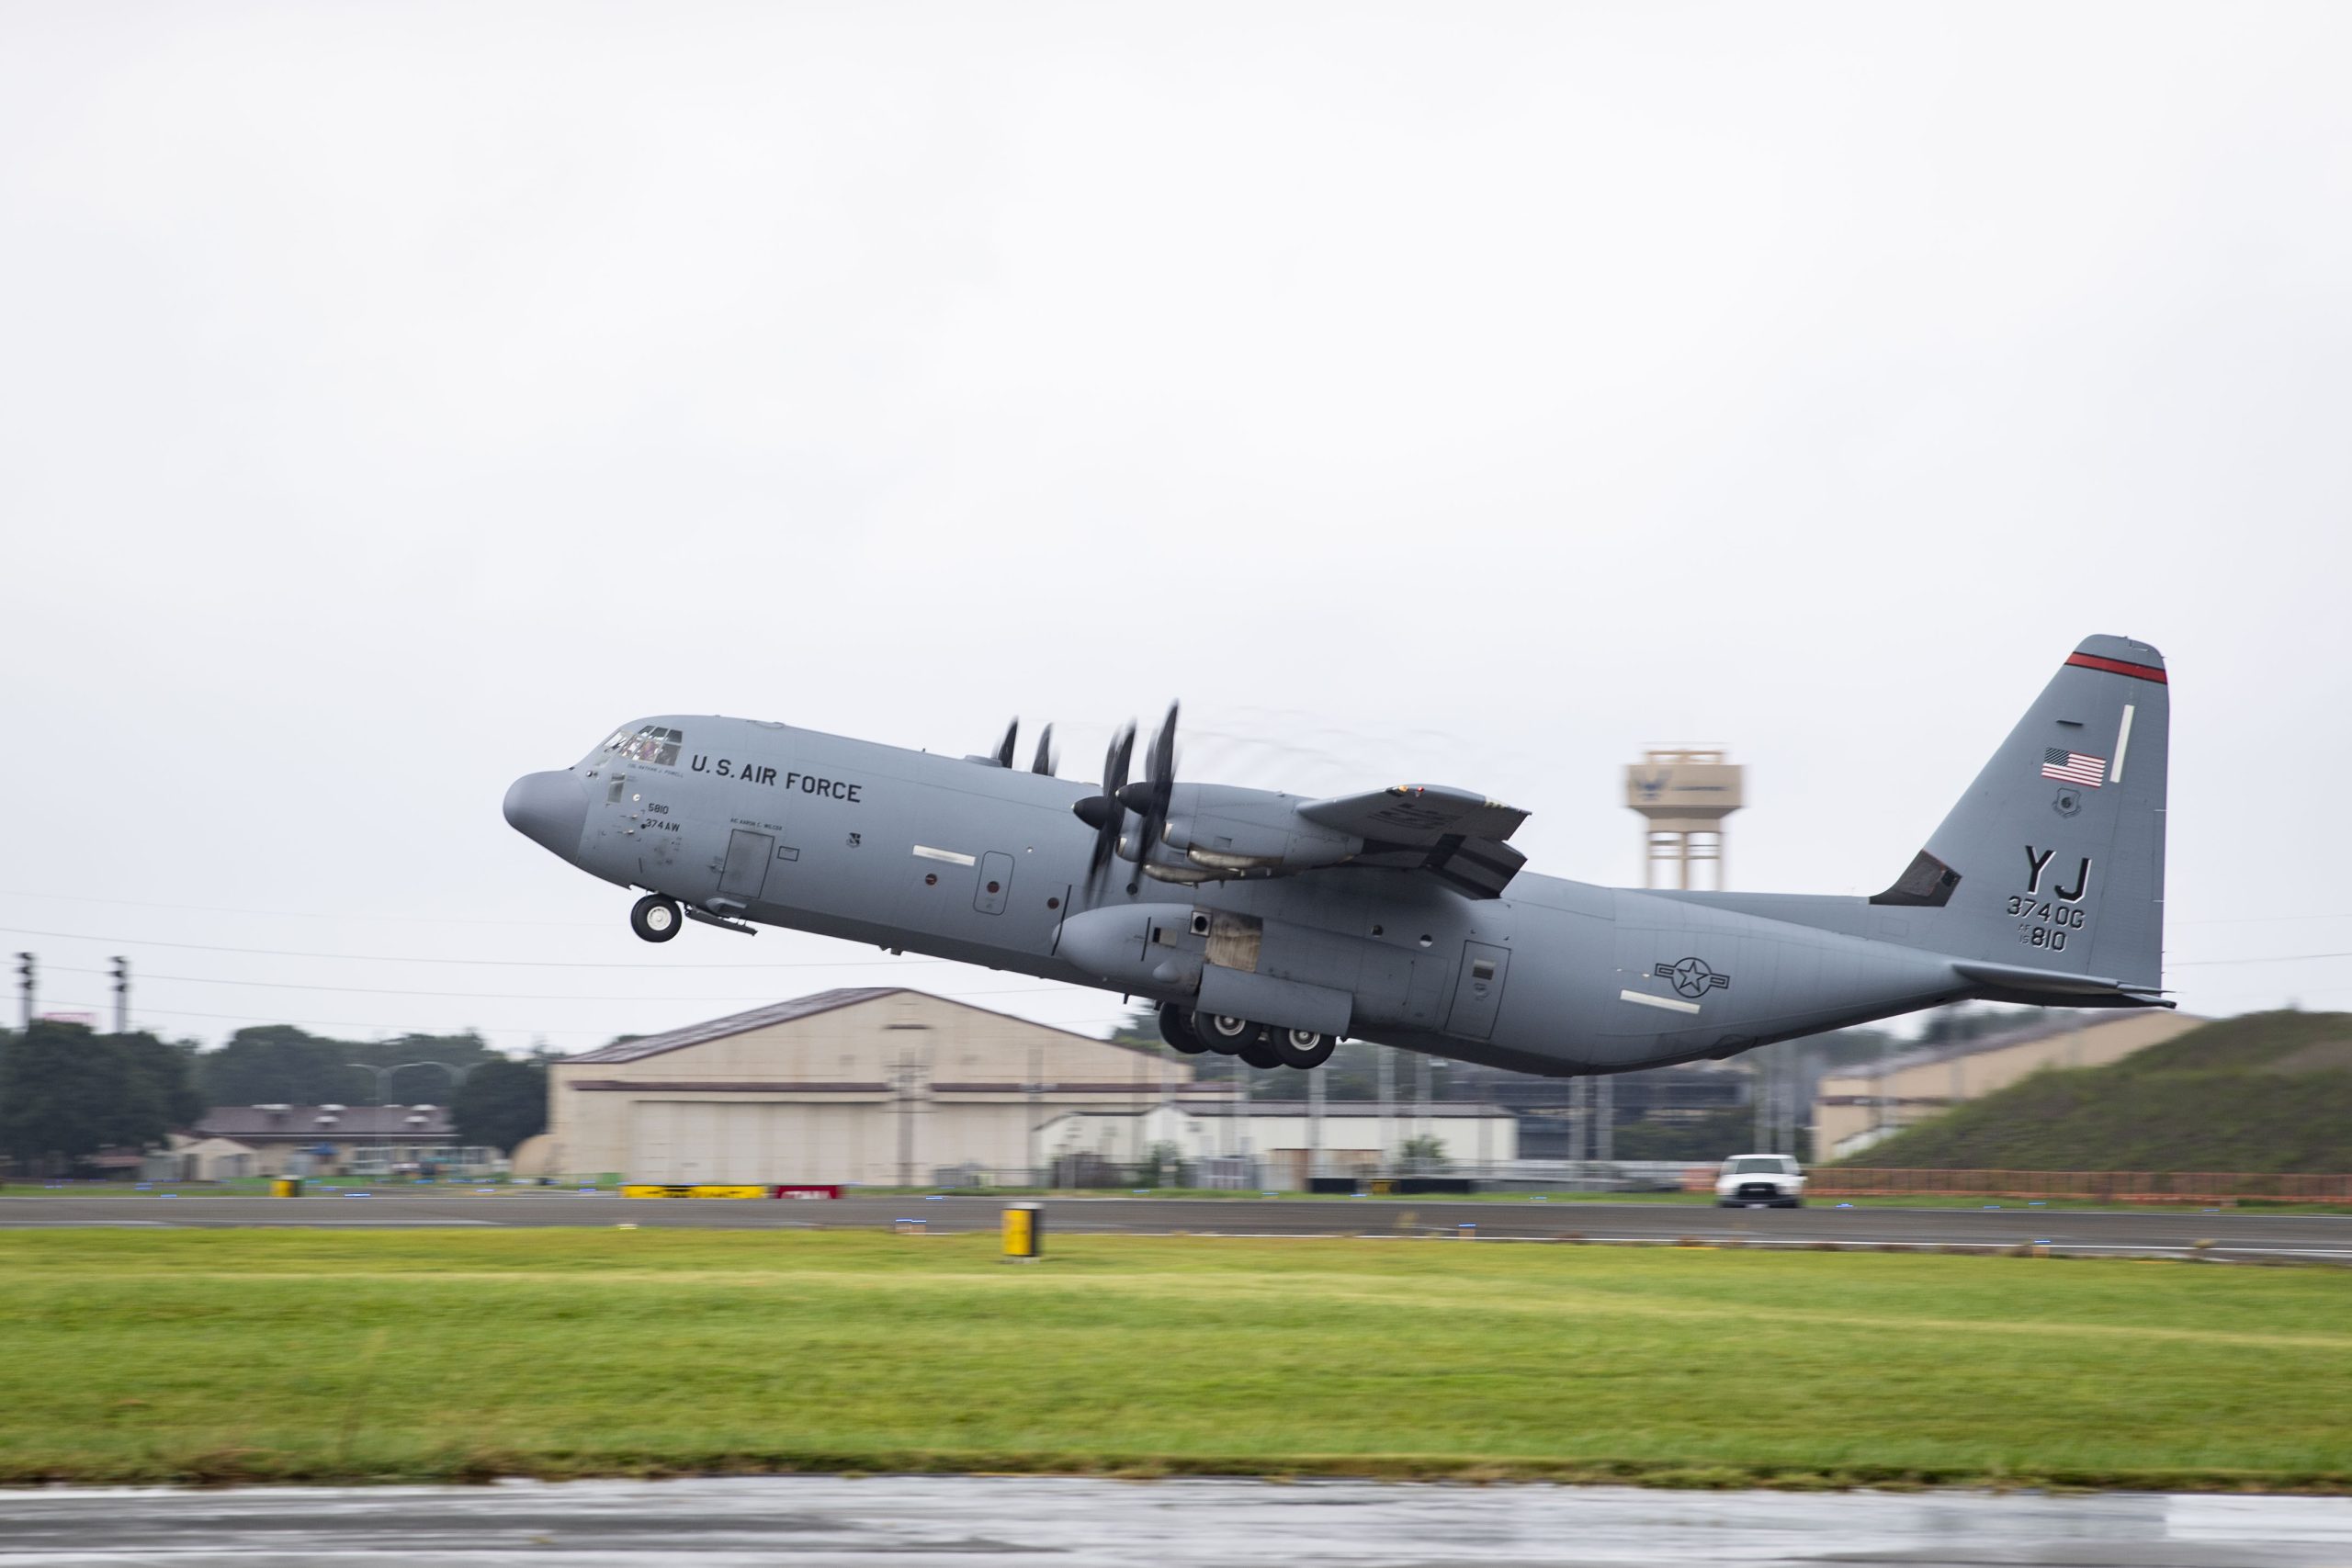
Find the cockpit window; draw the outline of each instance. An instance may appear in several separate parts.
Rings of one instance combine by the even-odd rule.
[[[683,733],[676,728],[647,725],[634,732],[616,732],[602,750],[602,754],[609,759],[637,761],[658,765],[675,765],[683,742]]]

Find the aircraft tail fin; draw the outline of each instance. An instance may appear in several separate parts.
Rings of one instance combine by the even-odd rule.
[[[1966,960],[1962,970],[2007,999],[2061,1001],[2069,983],[2095,976],[2115,984],[2099,989],[2153,1002],[2160,986],[2168,744],[2168,684],[2162,657],[2153,646],[2117,637],[2093,636],[2078,646],[1900,877],[1869,903],[1908,926],[1907,942]]]

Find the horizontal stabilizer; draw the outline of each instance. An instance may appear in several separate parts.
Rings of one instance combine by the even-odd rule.
[[[2171,1008],[2177,1005],[2159,996],[2154,987],[2130,986],[2120,980],[1976,960],[1954,960],[1952,968],[1963,978],[2002,993],[1996,999],[2073,1007],[2096,1006],[2158,1006]]]

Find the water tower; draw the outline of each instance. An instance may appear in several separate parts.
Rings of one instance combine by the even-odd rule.
[[[1713,863],[1712,887],[1724,887],[1724,819],[1743,806],[1743,767],[1726,762],[1724,750],[1679,748],[1648,750],[1643,761],[1626,770],[1626,804],[1645,818],[1645,887],[1692,888],[1694,863]]]

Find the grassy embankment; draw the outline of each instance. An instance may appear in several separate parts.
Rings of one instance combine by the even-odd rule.
[[[2208,1024],[2104,1067],[2041,1073],[1904,1132],[1842,1163],[1876,1168],[2271,1173],[2352,1171],[2352,1014],[2280,1011],[2245,1015]]]
[[[987,1237],[606,1230],[478,1233],[0,1233],[0,1481],[400,1480],[781,1470],[1029,1471],[1624,1479],[1682,1484],[1978,1482],[2352,1490],[2352,1272],[2121,1262],[1399,1241],[1055,1237],[1043,1265],[1000,1264]]]

